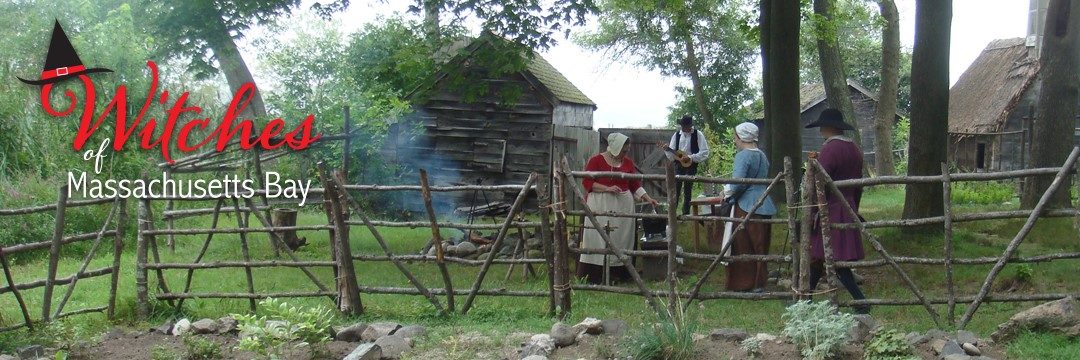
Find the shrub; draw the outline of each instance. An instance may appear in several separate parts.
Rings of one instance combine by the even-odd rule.
[[[746,351],[748,356],[752,358],[756,358],[762,355],[761,353],[763,342],[761,338],[755,336],[744,339],[740,344],[742,348]]]
[[[186,349],[186,353],[185,360],[211,360],[221,358],[221,345],[212,340],[188,334],[183,337],[183,342]]]
[[[919,359],[913,354],[911,346],[908,343],[904,335],[897,331],[892,329],[888,329],[877,333],[864,347],[864,360],[908,360]]]
[[[1005,182],[957,182],[952,184],[952,199],[954,203],[982,205],[997,205],[1011,201],[1015,196],[1015,190],[1012,184]]]
[[[627,346],[633,359],[648,360],[662,359],[667,360],[687,360],[693,358],[694,353],[693,346],[693,336],[697,328],[697,322],[687,321],[685,310],[679,301],[674,313],[666,312],[659,315],[656,323],[644,327],[636,336],[627,338]],[[661,304],[665,309],[665,305]]]
[[[1014,265],[1014,277],[1017,282],[1025,284],[1031,284],[1034,274],[1034,269],[1032,265],[1024,263],[1026,264],[1018,264]]]
[[[281,358],[287,344],[294,343],[297,347],[307,344],[315,351],[330,340],[328,331],[331,319],[330,311],[321,307],[313,309],[303,309],[269,297],[259,303],[260,307],[265,315],[248,315],[232,314],[238,323],[238,327],[241,333],[241,339],[237,348],[241,350],[252,351],[266,358],[277,359]]]
[[[853,315],[837,312],[836,307],[826,302],[820,302],[800,301],[788,307],[783,317],[786,321],[783,334],[792,339],[800,350],[804,358],[815,360],[825,359],[833,355],[844,344],[848,341],[849,331],[855,322]]]

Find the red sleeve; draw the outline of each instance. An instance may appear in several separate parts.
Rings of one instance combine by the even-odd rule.
[[[602,171],[601,167],[597,160],[603,161],[603,159],[598,156],[592,156],[586,164],[584,171]],[[583,186],[586,192],[592,192],[592,188],[594,183],[596,179],[587,177],[583,179]]]
[[[625,170],[624,171],[628,173],[637,173],[636,167],[631,158],[627,157],[626,156],[623,166]],[[633,179],[628,181],[628,189],[631,193],[635,193],[641,186],[641,181],[637,179]]]

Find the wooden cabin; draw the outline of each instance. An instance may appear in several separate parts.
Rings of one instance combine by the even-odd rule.
[[[967,171],[1004,171],[1028,168],[1030,163],[1031,127],[1038,98],[1039,80],[1039,64],[1034,46],[1023,38],[993,40],[950,89],[949,128],[949,157],[954,166]],[[1076,126],[1080,130],[1080,120]],[[1080,135],[1076,141],[1080,143]]]
[[[551,174],[552,166],[561,154],[566,154],[575,168],[580,169],[588,157],[598,151],[598,135],[593,129],[593,113],[597,105],[539,54],[526,59],[525,69],[494,76],[479,58],[505,40],[491,35],[484,35],[477,38],[459,42],[453,54],[429,80],[410,96],[413,112],[391,126],[384,154],[408,169],[427,169],[435,185],[484,185],[523,184],[530,173]],[[488,201],[511,201],[515,193],[484,194]],[[473,200],[466,194],[458,194],[455,205],[464,206],[484,200]],[[461,75],[467,75],[470,90],[462,90]]]

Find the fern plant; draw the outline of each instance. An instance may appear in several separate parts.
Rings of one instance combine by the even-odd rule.
[[[241,336],[237,349],[255,352],[265,358],[276,359],[281,359],[287,344],[291,343],[298,347],[307,345],[316,350],[330,340],[328,329],[330,325],[331,317],[330,311],[322,307],[311,309],[300,308],[279,300],[269,298],[259,302],[259,308],[262,309],[263,315],[250,314],[246,315],[238,314],[232,315],[237,321]]]
[[[786,322],[783,333],[793,341],[799,349],[804,358],[814,360],[822,360],[833,356],[849,339],[849,331],[855,323],[854,316],[846,313],[839,313],[836,307],[826,302],[820,302],[800,301],[788,307],[783,317]]]

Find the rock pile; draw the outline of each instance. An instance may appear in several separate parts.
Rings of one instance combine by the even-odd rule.
[[[625,321],[613,319],[607,320],[601,320],[593,318],[586,318],[581,322],[572,326],[562,322],[558,322],[553,325],[549,333],[533,335],[530,339],[522,343],[519,352],[519,359],[528,360],[545,360],[558,348],[572,346],[586,337],[593,336],[621,336],[625,334],[628,326]]]
[[[493,244],[498,234],[482,236],[474,232],[468,240],[456,238],[457,243],[445,240],[442,244],[447,256],[456,257],[473,260],[483,260],[494,251],[496,259],[517,258],[543,258],[542,243],[538,234],[526,233],[524,242],[519,248],[519,244],[522,240],[521,235],[512,235],[508,233],[504,239],[499,249],[493,250]],[[436,251],[434,246],[427,251],[426,256],[435,256]]]
[[[393,322],[377,322],[369,324],[359,323],[335,329],[334,339],[338,341],[353,342],[363,342],[348,355],[344,360],[398,359],[404,353],[412,349],[415,344],[415,340],[426,335],[427,331],[426,327],[415,325],[404,326]]]

